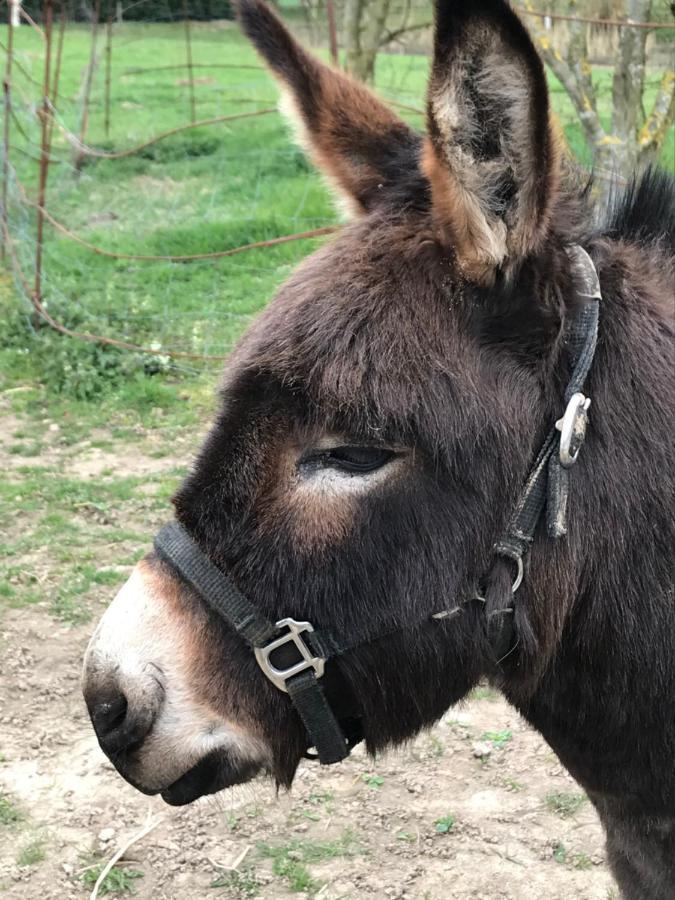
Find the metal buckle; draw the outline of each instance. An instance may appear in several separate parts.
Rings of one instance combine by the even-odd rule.
[[[281,691],[288,693],[286,682],[291,678],[307,670],[312,669],[318,678],[323,676],[326,659],[319,657],[315,657],[303,639],[302,634],[315,631],[313,627],[309,622],[301,622],[288,618],[275,623],[278,629],[288,628],[288,632],[264,647],[254,648],[255,658],[266,677]],[[286,669],[278,669],[271,663],[270,656],[274,651],[289,643],[293,643],[302,657],[301,661]]]
[[[581,393],[575,393],[570,400],[564,415],[556,424],[555,428],[561,432],[560,449],[560,463],[565,468],[570,468],[576,464],[580,451],[585,439],[588,420],[588,411],[592,402]]]

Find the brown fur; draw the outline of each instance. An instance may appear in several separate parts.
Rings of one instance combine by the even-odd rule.
[[[282,86],[284,97],[283,109],[289,113],[301,143],[320,169],[347,199],[353,212],[362,213],[376,206],[397,178],[400,164],[399,157],[419,145],[419,140],[408,127],[362,85],[343,73],[334,70],[310,56],[290,35],[275,13],[260,0],[239,4],[240,20]]]
[[[675,715],[674,477],[675,184],[651,172],[633,187],[604,230],[594,233],[584,191],[571,184],[559,188],[543,70],[525,30],[502,0],[438,0],[435,61],[430,93],[430,141],[420,170],[420,142],[407,136],[391,150],[392,127],[376,137],[365,126],[360,98],[350,92],[351,107],[322,109],[335,75],[322,74],[261,0],[239,0],[246,31],[294,96],[311,139],[320,149],[330,133],[332,167],[366,212],[302,265],[277,294],[231,358],[220,411],[192,471],[174,498],[176,517],[217,567],[272,621],[290,616],[358,645],[327,664],[323,688],[340,721],[358,718],[370,752],[410,739],[487,676],[543,735],[597,807],[607,830],[610,862],[628,900],[670,900],[675,894]],[[514,600],[510,565],[495,563],[494,547],[511,515],[542,441],[564,409],[571,368],[566,329],[579,300],[567,250],[578,242],[595,263],[603,294],[598,347],[584,391],[594,400],[587,441],[572,476],[567,537],[554,543],[541,527],[528,554],[526,577]],[[309,739],[287,696],[271,685],[257,667],[249,646],[182,585],[180,615],[197,618],[202,670],[192,675],[209,704],[255,724],[270,750],[277,781],[289,785]],[[357,498],[309,502],[300,487],[305,450],[336,434],[355,447],[405,448],[400,470]],[[496,657],[489,614],[513,603],[516,641],[505,658]],[[499,90],[500,60],[524,73],[515,132]],[[497,229],[505,231],[505,255],[498,266],[484,254]],[[470,126],[452,118],[457,85]],[[446,622],[432,617],[460,601],[463,611]],[[490,62],[478,87],[466,76]],[[330,458],[319,465],[335,475],[341,466]],[[229,784],[250,776],[228,767]],[[205,780],[202,793],[224,785]],[[366,627],[380,637],[364,640]]]

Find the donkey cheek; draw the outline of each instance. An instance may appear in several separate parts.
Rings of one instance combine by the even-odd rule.
[[[304,549],[313,550],[339,543],[345,539],[353,527],[357,510],[356,498],[325,493],[301,492],[293,500],[289,510],[291,517],[293,532],[299,545]]]

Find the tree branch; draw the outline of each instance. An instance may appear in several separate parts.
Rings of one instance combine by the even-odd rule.
[[[381,46],[385,46],[390,43],[396,40],[405,34],[415,31],[427,29],[433,27],[433,21],[429,21],[411,25],[406,25],[393,31],[387,32],[384,35],[381,42]]]
[[[550,37],[545,30],[536,25],[530,25],[530,31],[546,63],[563,86],[575,108],[581,122],[585,136],[593,152],[606,138],[597,110],[596,94],[591,77],[591,71],[585,50],[585,37],[573,33],[568,52],[568,61],[564,60],[559,51],[553,47]],[[526,9],[531,10],[531,0],[526,0]]]
[[[675,120],[675,71],[667,70],[662,77],[659,89],[651,111],[638,135],[638,142],[640,162],[647,162],[655,158],[659,152],[670,126]]]
[[[613,96],[613,114],[612,129],[615,135],[624,142],[630,142],[635,148],[635,137],[640,124],[638,120],[641,110],[646,59],[646,49],[647,31],[631,28],[619,28],[619,52],[614,71],[612,90]],[[651,14],[651,0],[628,0],[627,11],[629,21],[634,22],[648,21]]]

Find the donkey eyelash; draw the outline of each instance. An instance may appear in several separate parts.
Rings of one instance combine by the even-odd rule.
[[[300,459],[298,463],[298,468],[308,470],[331,468],[354,474],[366,474],[380,469],[399,455],[393,449],[370,446],[345,445],[326,449],[311,451]]]

